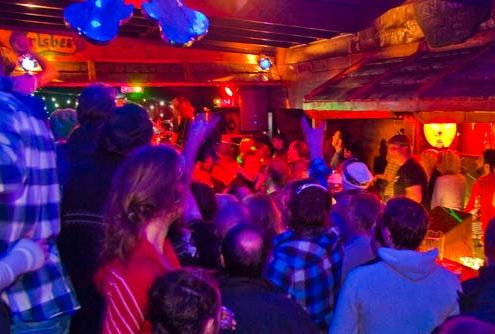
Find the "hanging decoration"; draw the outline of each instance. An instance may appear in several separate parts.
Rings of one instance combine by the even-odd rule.
[[[148,2],[135,0],[121,0],[86,0],[85,2],[72,4],[66,7],[64,11],[64,18],[67,26],[75,30],[81,35],[94,43],[103,44],[107,43],[117,36],[119,27],[131,18],[135,7],[141,8],[143,15],[156,21],[160,28],[162,38],[165,42],[174,46],[189,46],[206,35],[209,27],[209,20],[203,13],[189,8],[180,0],[152,0]]]
[[[116,37],[120,26],[129,20],[132,16],[134,7],[131,5],[125,5],[122,0],[89,0],[85,2],[72,4],[66,7],[64,11],[64,17],[66,24],[71,28],[77,31],[77,33],[91,41],[98,44],[104,44],[109,42]]]
[[[179,0],[152,0],[149,2],[142,2],[142,13],[152,19],[157,20],[160,28],[162,39],[166,42],[172,45],[183,46],[189,46],[197,40],[201,39],[208,31],[209,26],[209,22],[207,18],[203,13],[191,9],[186,6]]]
[[[144,0],[124,0],[125,4],[130,4],[134,6],[134,8],[139,9],[141,9],[141,5],[143,1],[146,1]]]
[[[447,148],[451,145],[455,138],[457,134],[457,123],[431,123],[429,124],[424,124],[424,133],[427,140],[430,145],[437,148]]]

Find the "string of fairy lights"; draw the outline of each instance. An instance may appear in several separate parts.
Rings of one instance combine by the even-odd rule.
[[[173,92],[144,91],[143,87],[133,87],[121,86],[119,95],[116,100],[117,106],[123,105],[127,102],[131,102],[139,104],[147,109],[151,119],[156,120],[160,118],[164,120],[172,118],[171,107],[171,101],[173,97],[182,95],[181,93],[177,94]],[[75,110],[78,105],[78,99],[81,89],[71,88],[64,89],[54,88],[42,88],[31,95],[37,96],[43,100],[44,104],[44,110],[49,117],[54,110],[70,108]],[[210,89],[210,91],[197,92],[196,96],[200,96],[201,105],[194,105],[198,108],[197,110],[205,109],[232,107],[236,104],[234,102],[236,94],[234,86],[227,86],[223,87]],[[139,92],[135,88],[140,88]]]
[[[78,93],[62,92],[39,91],[31,95],[41,98],[44,104],[44,110],[48,117],[54,111],[58,109],[63,109],[67,108],[76,109],[78,105]],[[133,102],[141,105],[149,111],[151,117],[159,117],[163,118],[169,116],[171,101],[160,97],[149,96],[145,97],[134,96],[134,94],[120,94],[117,99],[117,103]]]

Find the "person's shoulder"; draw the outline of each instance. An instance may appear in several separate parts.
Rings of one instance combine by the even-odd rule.
[[[22,109],[22,104],[15,96],[8,92],[0,90],[0,109],[2,113],[2,118],[5,118],[5,116],[12,115],[17,111]]]
[[[372,278],[376,278],[380,276],[380,273],[384,270],[385,266],[383,261],[379,257],[369,261],[363,264],[358,266],[349,272],[348,277],[347,275],[346,281],[352,281],[355,283],[362,281],[368,281]]]
[[[415,158],[412,157],[408,159],[404,165],[407,169],[420,171],[424,172],[424,168],[422,166]]]
[[[439,278],[439,281],[442,281],[445,288],[452,287],[456,287],[456,288],[460,287],[461,284],[459,279],[458,276],[449,270],[438,264],[436,264],[435,267],[433,274]]]
[[[486,175],[481,177],[479,180],[480,181],[491,182],[495,182],[495,173],[490,173]]]

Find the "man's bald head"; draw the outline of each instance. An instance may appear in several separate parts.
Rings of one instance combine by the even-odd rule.
[[[228,273],[233,276],[246,277],[260,277],[265,264],[267,251],[265,245],[262,232],[257,226],[249,224],[240,224],[231,229],[226,236],[222,243],[222,254],[224,259],[225,267]]]

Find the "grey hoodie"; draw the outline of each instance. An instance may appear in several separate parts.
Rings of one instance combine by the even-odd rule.
[[[399,250],[387,248],[380,248],[378,252],[380,259],[372,264],[358,267],[349,274],[344,284],[329,332],[331,334],[351,334],[355,333],[366,334],[428,334],[448,317],[457,314],[459,310],[457,298],[461,287],[458,278],[452,273],[438,265],[435,261],[438,254],[437,250],[422,253],[408,250]]]

